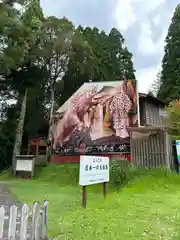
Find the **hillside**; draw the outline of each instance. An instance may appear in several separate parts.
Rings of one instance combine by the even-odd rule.
[[[81,239],[86,240],[97,240],[102,239],[108,240],[121,239],[125,240],[146,239],[150,240],[165,239],[178,239],[178,233],[180,226],[179,205],[180,191],[179,187],[180,183],[180,179],[178,175],[173,173],[171,174],[161,170],[141,172],[139,177],[135,177],[134,180],[119,191],[116,191],[112,181],[109,186],[107,199],[104,200],[102,194],[102,185],[96,186],[88,187],[87,209],[81,209],[81,188],[77,185],[78,177],[78,170],[77,165],[52,165],[42,169],[37,179],[31,180],[8,180],[8,172],[0,176],[0,179],[7,181],[15,197],[21,201],[31,203],[36,200],[42,201],[45,199],[49,199],[49,232],[51,236],[59,236],[59,239],[77,240]]]

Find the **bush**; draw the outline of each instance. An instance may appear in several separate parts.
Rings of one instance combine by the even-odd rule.
[[[110,180],[111,184],[117,188],[118,189],[122,187],[128,183],[128,182],[132,180],[135,175],[135,168],[127,161],[123,161],[117,160],[112,162],[110,168]]]
[[[162,168],[164,167],[154,169],[142,168],[138,168],[131,164],[127,161],[117,160],[111,162],[110,171],[110,182],[112,186],[112,187],[116,187],[118,189],[122,188],[124,186],[136,178],[147,176],[153,176],[158,178],[158,179],[166,177],[167,178],[175,172],[171,172],[166,168]]]

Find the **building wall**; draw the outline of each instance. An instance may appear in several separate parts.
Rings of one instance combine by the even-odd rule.
[[[156,104],[152,102],[145,100],[141,100],[140,105],[140,116],[141,124],[139,124],[143,126],[150,125],[148,126],[159,125],[165,125],[167,122],[167,115],[164,106],[159,104]]]
[[[171,169],[174,169],[174,162],[172,150],[172,144],[168,134],[169,133],[164,130],[158,130],[158,128],[157,127],[157,132],[150,136],[146,138],[138,139],[131,139],[131,156],[134,164],[139,167],[142,168],[154,168],[158,167],[165,166]]]
[[[152,97],[143,96],[139,99],[140,115],[140,125],[147,127],[147,135],[145,134],[140,138],[131,138],[131,156],[135,165],[141,168],[153,168],[163,166],[173,169],[174,167],[174,163],[172,151],[172,145],[171,140],[167,131],[164,127],[168,122],[166,110],[164,105],[156,99]],[[151,126],[154,126],[156,130],[152,134],[151,130]],[[149,126],[149,131],[148,129]]]

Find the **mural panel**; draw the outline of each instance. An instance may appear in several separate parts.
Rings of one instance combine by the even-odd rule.
[[[128,80],[126,81],[107,82],[89,83],[85,83],[64,105],[60,107],[55,115],[54,115],[51,129],[53,145],[53,150],[58,153],[67,154],[90,153],[125,152],[129,152],[129,147],[130,141],[128,129],[129,126],[138,126],[138,118],[137,97],[136,80]]]

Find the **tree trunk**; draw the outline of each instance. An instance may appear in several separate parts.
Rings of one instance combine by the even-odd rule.
[[[52,85],[51,92],[51,101],[50,116],[49,121],[50,123],[53,115],[54,109],[55,99],[55,95],[54,97],[55,93],[55,81]]]
[[[51,128],[53,113],[54,112],[55,96],[55,81],[53,81],[51,88],[51,105],[50,109],[49,124],[48,139],[47,139],[48,141],[46,149],[46,165],[48,162],[48,160],[51,154],[52,146],[52,139],[53,141],[52,137]]]
[[[26,89],[25,92],[22,102],[21,106],[21,110],[19,119],[16,131],[16,135],[15,140],[13,153],[12,164],[13,170],[15,170],[16,162],[15,155],[20,155],[21,146],[22,142],[23,131],[24,125],[25,115],[26,111],[27,95],[28,89]]]

